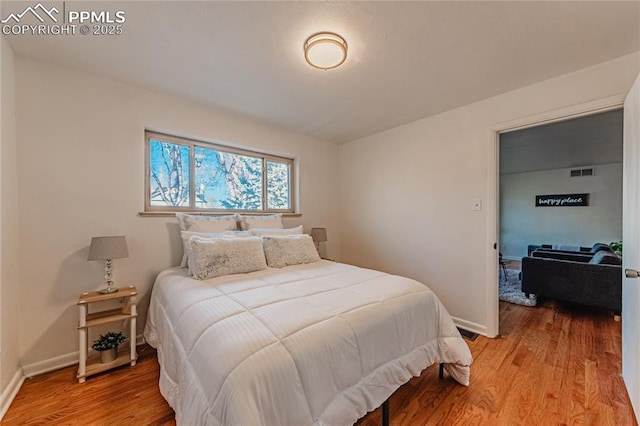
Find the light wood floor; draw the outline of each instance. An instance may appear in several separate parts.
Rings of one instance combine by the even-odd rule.
[[[546,303],[542,307],[530,308],[500,302],[501,338],[491,339],[480,337],[474,341],[467,341],[475,359],[472,369],[470,387],[463,387],[446,376],[442,382],[437,379],[437,366],[432,366],[398,390],[390,399],[391,425],[614,425],[619,426],[636,425],[621,377],[621,325],[608,313],[595,312],[569,305]],[[154,351],[147,347],[142,350],[138,364],[132,368],[127,367],[90,378],[83,384],[78,384],[75,378],[76,367],[71,367],[26,380],[2,422],[6,425],[64,424],[69,425],[175,425],[173,412],[162,398],[158,390],[158,366]],[[379,409],[357,422],[361,426],[380,425]]]

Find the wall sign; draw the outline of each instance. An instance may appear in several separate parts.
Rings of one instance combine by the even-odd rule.
[[[537,195],[535,207],[556,207],[579,206],[588,206],[589,193],[584,193],[582,194],[566,194],[544,195]]]

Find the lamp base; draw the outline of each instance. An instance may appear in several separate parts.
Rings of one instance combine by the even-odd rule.
[[[112,275],[112,268],[111,259],[107,259],[106,266],[106,270],[105,268],[106,274],[105,276],[107,287],[99,291],[100,294],[108,294],[113,293],[118,291],[118,289],[117,288],[113,286]]]
[[[118,291],[118,288],[111,286],[109,286],[99,291],[100,294],[109,294],[114,293]]]

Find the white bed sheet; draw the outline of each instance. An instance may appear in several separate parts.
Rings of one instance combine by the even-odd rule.
[[[185,425],[349,425],[384,402],[396,389],[434,363],[446,363],[445,368],[461,384],[468,385],[472,356],[443,305],[425,285],[410,279],[329,261],[227,276],[201,281],[190,278],[183,267],[160,272],[154,285],[144,335],[147,342],[158,349],[161,393],[176,412],[177,424]]]

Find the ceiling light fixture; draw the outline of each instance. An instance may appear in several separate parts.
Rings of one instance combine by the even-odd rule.
[[[346,61],[347,53],[347,43],[340,35],[329,32],[321,32],[312,35],[306,40],[304,44],[305,60],[312,66],[316,68],[326,70],[336,68]]]

